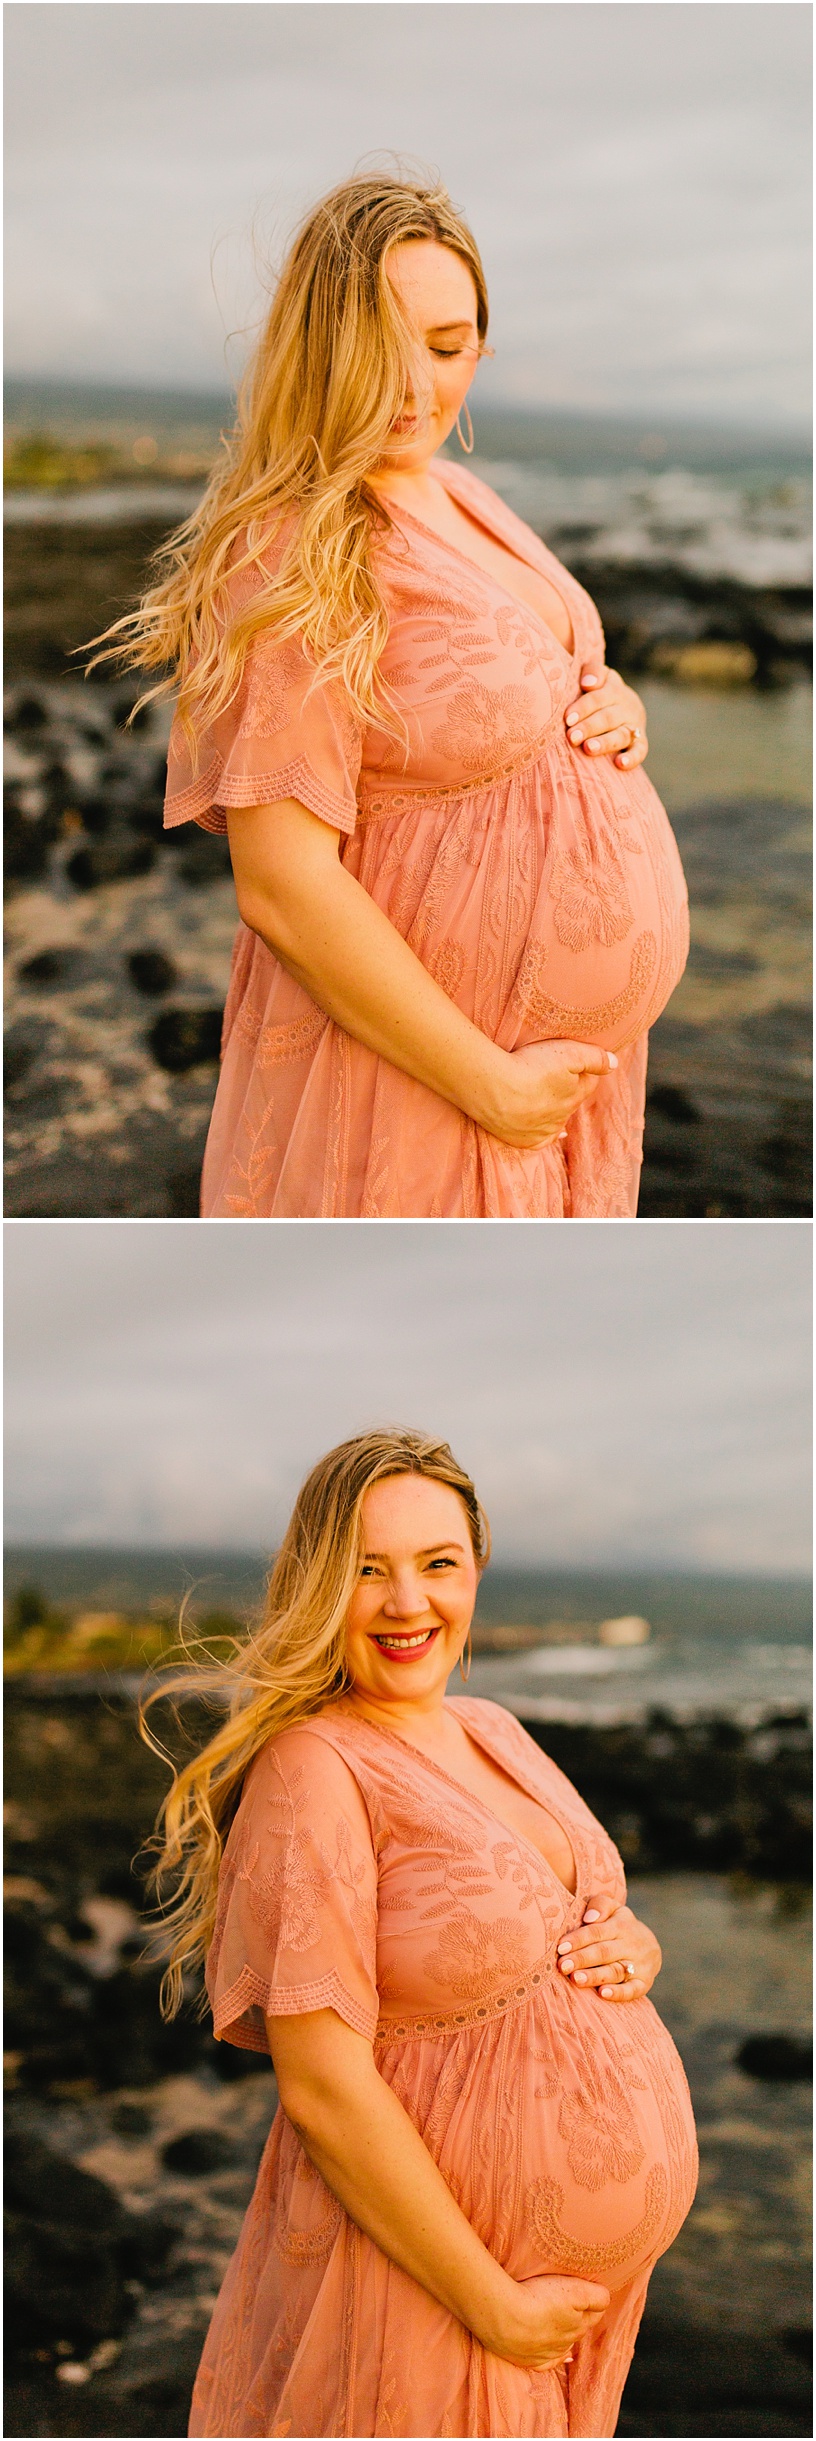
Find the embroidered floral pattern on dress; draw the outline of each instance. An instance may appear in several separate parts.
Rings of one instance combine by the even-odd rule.
[[[519,753],[519,743],[532,742],[539,732],[535,703],[530,691],[516,684],[496,691],[474,680],[458,689],[449,702],[445,723],[431,731],[432,742],[446,759],[470,764],[476,776],[495,767],[512,752]]]
[[[266,640],[250,654],[245,685],[245,698],[241,708],[241,727],[248,737],[271,737],[287,726],[292,691],[302,683],[304,657],[301,645],[294,639],[282,640],[272,651]]]
[[[625,2182],[632,2178],[644,2161],[644,2150],[632,2105],[619,2075],[586,2071],[580,2089],[564,2096],[559,2111],[559,2128],[565,2142],[570,2168],[576,2184],[596,2193],[612,2179]]]
[[[601,861],[575,846],[557,858],[553,869],[551,888],[554,905],[554,928],[560,943],[576,954],[585,951],[596,942],[606,948],[625,938],[632,926],[632,908],[627,889],[623,864],[615,842],[607,836],[604,842],[606,856]]]
[[[433,1985],[457,1990],[465,2003],[477,2008],[485,2006],[495,1992],[497,1975],[503,1983],[521,1974],[526,1963],[528,1951],[526,1931],[518,1922],[494,1916],[489,1925],[482,1924],[474,1912],[464,1910],[449,1918],[443,1925],[436,1948],[423,1954],[422,1969]]]

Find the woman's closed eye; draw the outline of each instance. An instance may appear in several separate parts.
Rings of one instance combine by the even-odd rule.
[[[459,1563],[453,1554],[439,1554],[431,1557],[422,1564],[424,1572],[455,1569]],[[386,1573],[382,1563],[376,1560],[367,1560],[361,1565],[360,1574],[361,1578],[368,1579],[383,1577]]]

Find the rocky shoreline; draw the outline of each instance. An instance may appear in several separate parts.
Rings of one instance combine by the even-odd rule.
[[[239,2226],[275,2102],[272,2074],[256,2057],[216,2045],[191,2010],[167,2028],[158,2013],[158,1965],[144,1954],[144,1857],[135,1863],[167,1781],[159,1761],[139,1742],[129,1686],[9,1680],[6,1704],[9,2276],[7,2431],[9,2435],[182,2435],[201,2338]],[[665,2014],[681,2042],[701,2123],[705,2171],[698,2216],[658,2273],[620,2424],[621,2434],[809,2433],[803,2333],[807,2317],[791,2189],[803,2141],[803,2078],[807,2076],[805,1941],[810,1729],[804,1715],[740,1733],[724,1720],[685,1725],[653,1718],[643,1730],[583,1731],[556,1725],[537,1733],[617,1836],[634,1880],[633,1895],[667,1950]],[[203,1734],[203,1715],[190,1709],[176,1731],[162,1706],[167,1742]],[[729,2348],[715,2347],[718,2313],[730,2326]],[[761,2220],[755,2222],[756,2178],[762,2174]],[[737,2157],[728,2129],[745,2123]],[[765,2240],[777,2248],[773,2265],[761,2259]],[[775,2306],[762,2317],[768,2279]]]

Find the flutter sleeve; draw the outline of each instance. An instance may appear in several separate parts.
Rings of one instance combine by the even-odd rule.
[[[205,1970],[215,2035],[245,2049],[268,2051],[264,2016],[299,2014],[329,2007],[358,2032],[373,2038],[378,2016],[376,1973],[377,1917],[377,1863],[368,1813],[353,1773],[329,1743],[309,1730],[290,1729],[268,1744],[251,1768],[222,1859],[216,1924]]]
[[[356,789],[362,757],[363,724],[339,678],[315,679],[315,666],[298,636],[280,641],[273,627],[255,637],[248,650],[240,686],[233,700],[197,738],[197,763],[178,715],[174,719],[169,744],[164,823],[169,829],[192,819],[206,830],[223,834],[227,828],[227,811],[294,797],[316,815],[345,834],[353,832],[357,816]],[[242,583],[232,582],[233,602],[242,607],[253,580],[242,571]]]

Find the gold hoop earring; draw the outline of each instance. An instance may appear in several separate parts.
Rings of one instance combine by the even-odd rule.
[[[474,447],[474,437],[472,421],[469,408],[465,400],[459,414],[463,412],[467,415],[468,421],[469,439],[466,440],[460,426],[459,416],[457,416],[455,428],[463,451],[467,454],[472,454]]]
[[[469,1627],[465,1646],[459,1660],[460,1674],[463,1684],[467,1683],[470,1673],[472,1661],[472,1646],[471,1631]],[[467,1668],[463,1668],[463,1655],[467,1651]]]

